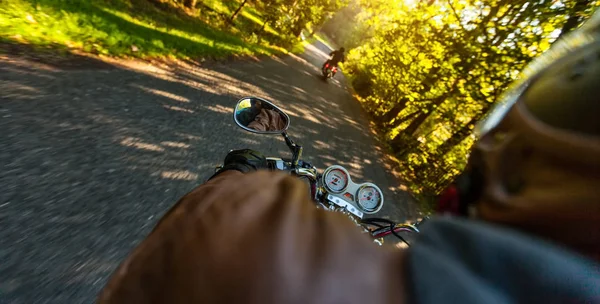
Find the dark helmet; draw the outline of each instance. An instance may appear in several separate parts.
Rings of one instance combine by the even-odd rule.
[[[479,138],[473,148],[465,174],[475,181],[469,191],[477,193],[476,198],[470,202],[470,214],[494,222],[517,228],[569,246],[581,252],[600,259],[600,15],[597,14],[580,29],[556,42],[552,48],[533,62],[524,72],[525,77],[504,94],[503,99],[476,129]]]

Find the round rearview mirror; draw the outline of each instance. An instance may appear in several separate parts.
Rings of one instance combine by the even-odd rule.
[[[289,127],[290,121],[289,116],[275,105],[265,99],[254,97],[245,97],[238,101],[234,113],[234,122],[243,129],[254,133],[267,134],[278,134],[284,132]]]

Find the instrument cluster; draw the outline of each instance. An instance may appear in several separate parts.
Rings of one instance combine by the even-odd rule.
[[[332,202],[341,207],[345,207],[349,211],[360,218],[362,218],[364,213],[369,214],[373,214],[378,212],[382,208],[384,200],[382,191],[374,183],[366,183],[358,184],[353,182],[347,170],[343,166],[335,165],[327,168],[324,172],[321,180],[324,187],[328,191],[327,199]]]

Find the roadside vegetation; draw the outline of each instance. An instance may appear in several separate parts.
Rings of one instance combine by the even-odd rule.
[[[397,159],[401,174],[412,192],[424,198],[434,196],[450,183],[465,167],[468,154],[475,139],[473,133],[474,125],[485,116],[512,82],[520,76],[525,66],[563,36],[580,26],[600,4],[600,0],[394,0],[79,0],[2,0],[0,7],[0,42],[7,41],[25,43],[35,46],[78,50],[115,56],[197,58],[263,54],[268,55],[291,51],[300,53],[306,43],[318,40],[334,48],[342,46],[350,50],[342,67],[347,74],[363,106],[371,116],[381,137]],[[320,35],[321,30],[330,38]]]
[[[465,166],[469,151],[474,141],[473,130],[476,123],[482,119],[512,82],[519,77],[526,64],[546,50],[565,34],[579,27],[595,10],[600,1],[584,0],[548,0],[518,1],[514,0],[470,1],[453,0],[441,1],[420,1],[356,0],[322,28],[341,44],[352,49],[344,66],[363,105],[375,122],[381,136],[388,144],[399,162],[400,171],[414,193],[432,197],[446,187]]]
[[[207,0],[203,1],[144,0],[4,0],[0,6],[0,40],[30,44],[34,46],[64,49],[75,49],[93,53],[117,56],[192,58],[207,57],[222,57],[233,55],[275,54],[290,51],[302,51],[301,34],[315,24],[321,23],[342,6],[343,2],[336,0],[313,2],[306,0],[297,0],[294,7],[282,0],[258,1],[241,0],[237,1]],[[314,10],[319,13],[309,15],[305,12]]]

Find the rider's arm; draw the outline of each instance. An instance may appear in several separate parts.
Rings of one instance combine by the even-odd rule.
[[[263,109],[262,109],[258,115],[255,118],[248,126],[250,128],[259,131],[269,131],[273,129],[273,128],[270,124],[269,114],[268,114],[267,110]]]
[[[255,120],[250,123],[248,127],[258,131],[274,131],[281,130],[285,128],[285,121],[282,119],[280,114],[273,110],[268,110],[262,109],[260,113],[256,116]]]
[[[175,303],[179,302],[230,303],[366,303],[403,302],[403,266],[401,253],[388,251],[378,247],[343,214],[317,209],[309,197],[309,190],[306,185],[293,176],[263,171],[246,174],[231,170],[220,174],[182,198],[160,221],[151,233],[119,267],[100,296],[99,303],[147,303],[152,302]]]
[[[316,209],[309,198],[307,186],[293,176],[262,171],[246,174],[231,169],[220,174],[182,198],[163,218],[151,233],[119,267],[100,296],[99,303],[398,303],[528,303],[599,302],[600,268],[593,261],[536,238],[476,221],[449,219],[431,219],[425,226],[419,240],[407,251],[392,251],[376,246],[342,214]]]

